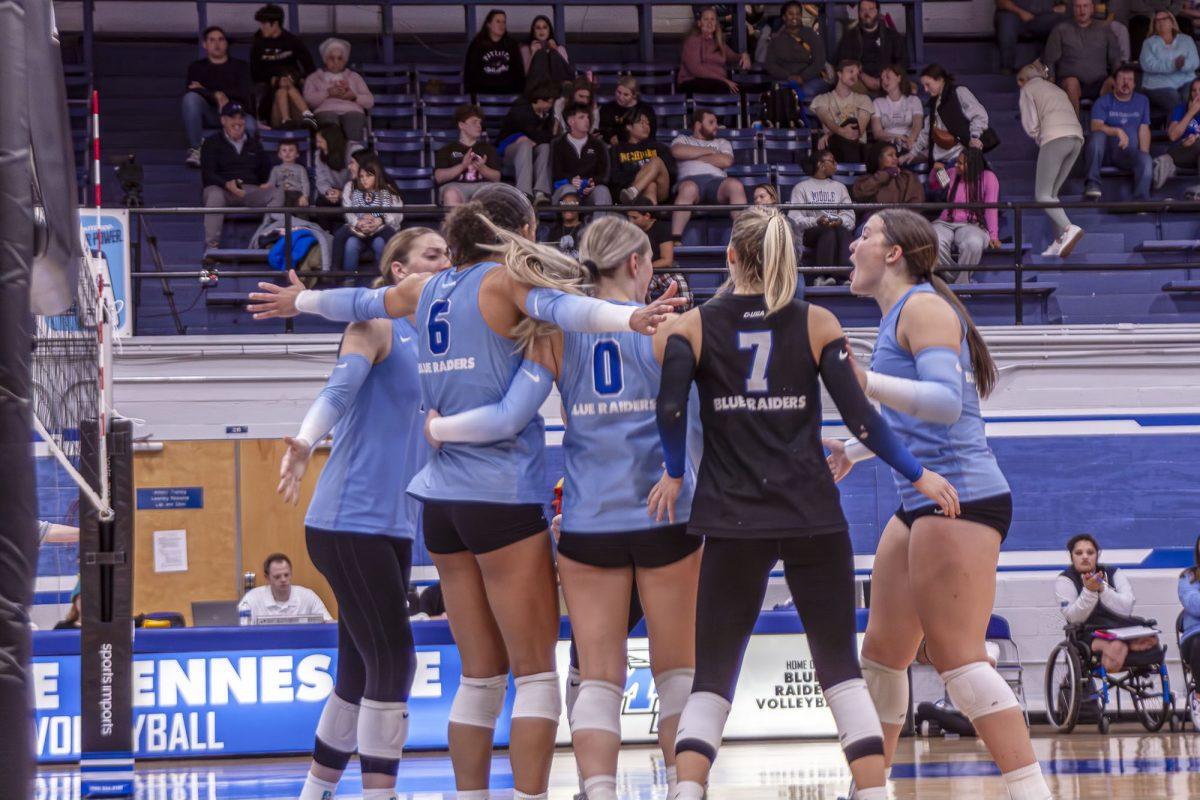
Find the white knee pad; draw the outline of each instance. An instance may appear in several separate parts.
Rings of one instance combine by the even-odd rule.
[[[346,701],[340,697],[335,692],[331,692],[324,707],[316,729],[316,736],[326,745],[342,753],[354,753],[357,747],[357,729],[361,706]]]
[[[840,741],[848,762],[870,755],[883,755],[882,727],[865,681],[860,678],[848,680],[831,687],[823,693],[834,717]]]
[[[595,680],[583,680],[569,720],[572,733],[587,730],[597,730],[611,733],[619,737],[621,733],[620,719],[623,694],[622,687],[605,681]]]
[[[708,692],[694,692],[689,696],[680,718],[676,738],[676,752],[691,751],[700,753],[710,760],[714,760],[722,740],[724,727],[731,709],[731,703],[720,695]]]
[[[512,712],[512,719],[527,718],[540,718],[558,723],[561,714],[562,702],[558,672],[546,672],[514,678],[515,694]]]
[[[495,728],[496,722],[504,706],[508,678],[507,674],[484,678],[462,677],[454,698],[448,718],[449,722],[491,729]]]
[[[1018,706],[1020,706],[1012,690],[996,670],[988,662],[974,662],[941,674],[948,694],[955,707],[972,721],[984,716]]]
[[[690,694],[695,670],[688,668],[681,668],[663,672],[654,677],[656,690],[659,700],[658,711],[660,720],[667,719],[681,714]]]
[[[358,722],[358,748],[360,755],[379,759],[400,760],[408,734],[409,722],[408,706],[406,702],[382,702],[364,698],[361,703],[361,710]]]
[[[907,671],[890,668],[864,657],[861,661],[861,667],[864,679],[879,718],[882,723],[903,725],[906,720],[910,705]]]

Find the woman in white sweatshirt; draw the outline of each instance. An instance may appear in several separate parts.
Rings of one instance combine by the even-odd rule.
[[[801,238],[808,257],[804,262],[809,266],[849,266],[849,245],[854,235],[855,213],[852,209],[832,209],[792,210],[788,214]],[[832,178],[838,167],[836,159],[828,149],[817,150],[814,159],[814,177],[798,183],[792,190],[789,202],[793,204],[839,204],[850,205],[852,201],[846,186]],[[822,286],[848,282],[848,275],[816,275],[811,285]]]
[[[1084,135],[1076,112],[1066,92],[1049,80],[1047,67],[1036,61],[1020,69],[1017,77],[1020,93],[1019,106],[1024,129],[1039,145],[1035,179],[1035,199],[1039,202],[1058,202],[1060,189],[1070,173],[1083,145]],[[1055,227],[1056,237],[1042,255],[1067,257],[1083,236],[1083,229],[1072,224],[1062,208],[1045,208],[1045,212]]]

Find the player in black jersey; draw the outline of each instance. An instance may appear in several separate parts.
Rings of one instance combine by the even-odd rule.
[[[668,340],[657,410],[667,472],[650,496],[651,511],[672,502],[684,470],[688,392],[693,379],[698,386],[705,443],[688,532],[705,536],[696,619],[696,675],[676,736],[678,784],[670,800],[700,800],[722,737],[744,651],[759,614],[772,567],[781,558],[789,587],[806,631],[818,677],[857,785],[857,800],[886,799],[882,730],[861,672],[857,656],[852,549],[847,526],[821,444],[820,374],[849,429],[950,516],[958,514],[957,494],[945,479],[917,463],[866,399],[849,364],[846,343],[838,321],[829,311],[796,299],[796,264],[791,228],[782,213],[754,208],[736,219],[727,257],[734,288],[678,319]]]

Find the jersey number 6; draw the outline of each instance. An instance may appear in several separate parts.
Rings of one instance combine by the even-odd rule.
[[[763,393],[769,390],[766,374],[772,345],[772,335],[770,331],[738,332],[738,350],[753,350],[750,372],[746,382],[746,392],[751,393]]]
[[[429,349],[433,355],[443,355],[449,350],[450,340],[450,324],[444,317],[450,309],[450,301],[446,299],[441,299],[431,302],[429,309],[427,323],[429,342]]]
[[[622,365],[619,345],[615,341],[605,340],[595,343],[593,354],[593,376],[595,392],[600,395],[610,395],[619,394],[623,388],[623,378]]]

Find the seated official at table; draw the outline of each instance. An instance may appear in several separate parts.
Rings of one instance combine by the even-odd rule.
[[[321,615],[327,623],[333,619],[318,595],[310,589],[291,583],[292,563],[286,554],[274,553],[265,558],[263,569],[268,581],[267,585],[253,588],[244,595],[239,605],[239,611],[249,608],[252,624],[256,624],[265,618],[276,617],[297,617]]]

